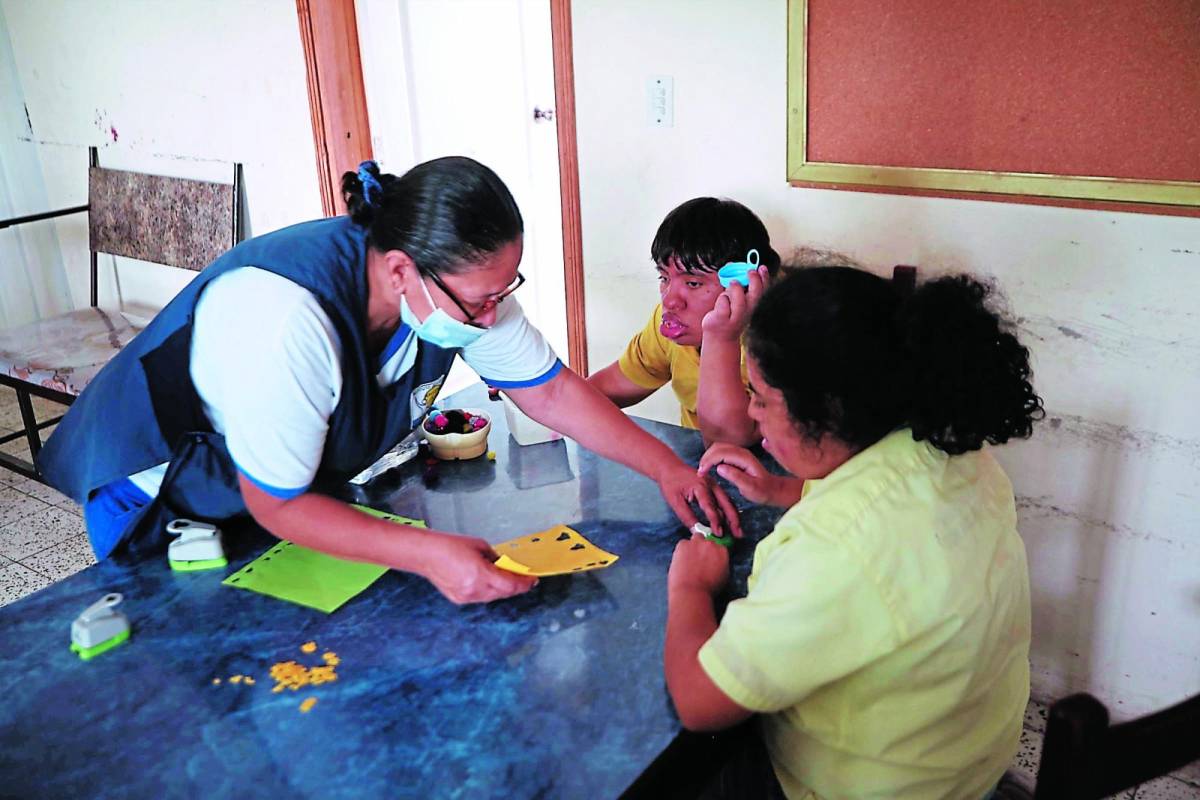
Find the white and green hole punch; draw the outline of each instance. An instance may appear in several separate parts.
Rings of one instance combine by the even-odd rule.
[[[168,545],[168,561],[171,569],[178,571],[199,571],[224,567],[228,563],[223,549],[220,531],[215,525],[186,519],[175,519],[166,526],[167,533],[178,537]]]
[[[716,535],[708,525],[698,522],[691,527],[691,532],[700,536],[709,541],[722,546],[728,549],[732,547],[733,541],[732,535]]]
[[[86,609],[72,622],[70,650],[86,661],[118,646],[130,638],[130,626],[127,617],[115,607],[123,600],[121,593],[109,593]]]

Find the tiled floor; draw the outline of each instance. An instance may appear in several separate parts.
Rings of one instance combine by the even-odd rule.
[[[88,541],[79,506],[49,487],[0,468],[0,605],[7,604],[95,563]],[[21,429],[21,420],[14,391],[0,386],[0,436]],[[39,420],[62,414],[63,407],[35,397],[34,406]],[[29,455],[26,442],[22,439],[0,445],[0,450],[28,460]]]
[[[70,500],[49,487],[0,468],[0,605],[5,605],[51,584],[95,563],[79,507]],[[1122,800],[1193,800],[1200,797],[1200,765],[1194,765],[1176,776],[1160,778],[1117,796]],[[1024,777],[1029,786],[1033,785],[1039,759],[1046,716],[1046,706],[1032,701],[1027,709],[1020,751],[1010,771]],[[14,393],[6,387],[0,387],[0,435],[19,429],[21,424]],[[34,399],[39,420],[62,412],[61,408],[52,403]],[[26,458],[29,454],[22,440],[0,446],[1,450]]]

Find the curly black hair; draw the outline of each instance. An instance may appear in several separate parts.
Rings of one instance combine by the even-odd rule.
[[[453,156],[436,159],[417,165],[401,176],[382,173],[374,162],[363,162],[368,187],[358,172],[345,172],[342,177],[342,192],[349,214],[355,223],[369,228],[369,241],[380,251],[399,250],[405,252],[423,273],[460,272],[517,239],[523,232],[523,219],[510,191],[493,170],[468,157]]]
[[[765,381],[783,392],[790,416],[800,429],[815,440],[828,433],[855,448],[866,448],[897,428],[910,427],[914,437],[953,455],[1031,435],[1033,422],[1044,416],[1043,406],[1030,381],[1029,354],[1000,312],[988,307],[993,288],[966,275],[946,276],[920,284],[910,293],[887,279],[850,266],[786,269],[784,277],[769,288],[753,312],[748,328],[748,349]]]

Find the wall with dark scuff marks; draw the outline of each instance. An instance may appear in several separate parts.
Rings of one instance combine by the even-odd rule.
[[[294,4],[260,0],[172,0],[169,14],[148,14],[143,4],[107,0],[79,4],[65,0],[1,0],[29,119],[26,140],[38,146],[52,207],[66,207],[87,202],[87,147],[98,146],[101,166],[231,183],[235,161],[244,164],[244,227],[249,234],[261,233],[321,215],[304,61]],[[100,296],[103,303],[151,313],[170,299],[195,273],[150,267],[138,261],[100,259]],[[53,223],[63,247],[75,307],[88,304],[89,271],[86,218],[81,214]],[[49,308],[43,314],[61,313],[69,308]]]

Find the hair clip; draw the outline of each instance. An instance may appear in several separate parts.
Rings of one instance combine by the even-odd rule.
[[[378,165],[372,160],[368,160],[360,163],[357,173],[359,179],[363,187],[363,194],[364,200],[368,206],[376,206],[377,202],[372,196],[374,192],[381,196],[383,192],[383,187],[372,170],[378,171]]]

